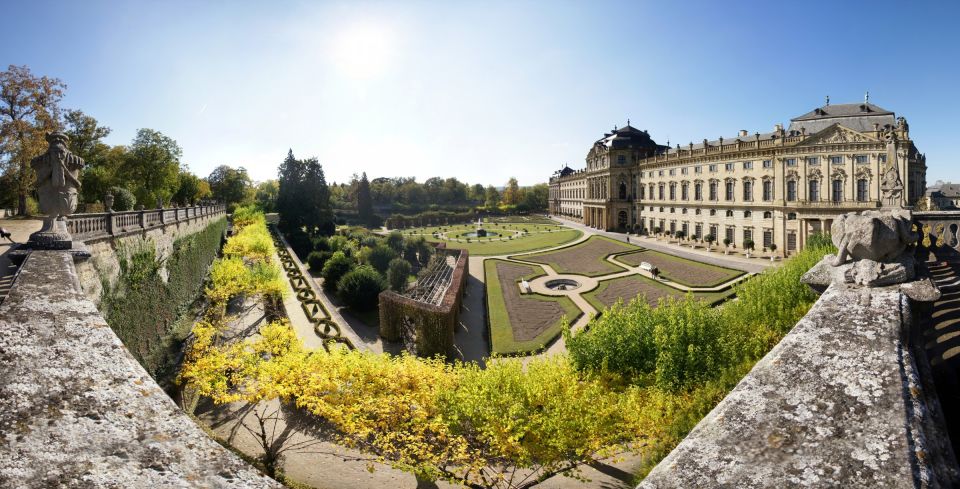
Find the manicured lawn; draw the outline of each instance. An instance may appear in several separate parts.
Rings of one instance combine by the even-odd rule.
[[[464,233],[476,231],[476,224],[427,227],[401,230],[405,236],[423,235],[429,242],[445,242],[448,248],[465,249],[472,255],[479,256],[504,255],[532,251],[559,246],[576,240],[582,235],[581,231],[555,225],[528,223],[497,223],[484,223],[485,230],[497,233],[497,236],[480,238],[463,236]],[[435,237],[434,233],[440,233],[442,237]]]
[[[682,297],[686,292],[678,290],[645,277],[638,275],[629,275],[623,277],[602,281],[597,288],[582,295],[585,299],[599,311],[603,310],[613,305],[621,297],[626,305],[636,297],[644,296],[649,304],[655,306],[660,298],[669,296]],[[693,293],[694,297],[701,299],[711,304],[718,303],[734,295],[733,287],[720,292],[698,293]]]
[[[572,323],[582,313],[571,300],[565,297],[550,297],[537,294],[521,294],[517,283],[522,279],[531,279],[544,274],[539,267],[494,259],[485,261],[485,279],[487,295],[487,309],[491,334],[492,352],[504,355],[530,353],[539,350],[560,335],[564,316]]]
[[[743,271],[708,264],[652,250],[642,250],[618,255],[616,260],[635,266],[639,266],[641,262],[647,262],[657,267],[664,278],[691,287],[711,287],[716,286],[743,275]]]
[[[569,273],[590,276],[600,276],[623,271],[624,269],[606,260],[607,255],[640,249],[636,246],[594,234],[587,240],[565,248],[528,255],[510,257],[522,260],[545,264],[550,266],[558,273],[565,274]]]

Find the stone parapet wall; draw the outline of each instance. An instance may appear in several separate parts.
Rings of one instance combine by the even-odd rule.
[[[121,271],[120,260],[124,254],[140,248],[145,242],[150,241],[156,249],[158,261],[162,262],[169,258],[173,250],[173,244],[179,238],[202,231],[212,222],[225,218],[225,209],[221,206],[206,208],[198,208],[207,210],[179,219],[171,218],[163,223],[142,228],[132,228],[122,232],[118,231],[112,234],[99,233],[82,239],[92,255],[90,259],[77,264],[77,270],[84,292],[90,300],[99,305],[105,284],[110,288],[115,286]],[[71,216],[71,220],[93,216],[98,218],[109,214]],[[197,208],[165,209],[169,213],[178,212],[182,214],[187,210]],[[159,272],[165,280],[166,268],[161,267]],[[151,212],[160,213],[159,209]]]
[[[728,487],[745,488],[797,487],[840,487],[931,488],[960,486],[960,474],[944,427],[939,403],[928,376],[919,374],[928,367],[921,347],[911,347],[910,326],[917,311],[907,297],[895,289],[853,289],[831,284],[810,311],[692,431],[639,485],[639,489]]]
[[[263,475],[211,439],[178,408],[129,353],[82,290],[71,255],[54,251],[34,251],[28,256],[6,300],[0,306],[0,487],[21,488],[74,487],[132,487],[279,488],[283,486]]]

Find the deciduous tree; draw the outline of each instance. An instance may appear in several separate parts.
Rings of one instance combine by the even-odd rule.
[[[0,72],[0,168],[17,195],[17,213],[24,216],[27,212],[27,197],[33,191],[35,175],[29,161],[46,149],[45,134],[62,129],[59,104],[66,86],[60,79],[44,76],[40,77],[34,76],[27,66],[10,65],[6,71]]]

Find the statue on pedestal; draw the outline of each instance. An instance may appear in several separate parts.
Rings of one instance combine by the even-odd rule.
[[[885,137],[887,139],[886,166],[882,171],[881,184],[881,194],[882,206],[886,208],[902,208],[902,196],[904,188],[899,172],[899,167],[897,159],[896,142],[896,136],[892,131],[888,131]]]
[[[28,246],[33,249],[69,249],[73,248],[72,237],[67,228],[67,217],[76,210],[78,192],[80,188],[79,173],[85,163],[83,159],[71,153],[67,147],[68,138],[65,134],[57,132],[46,135],[46,139],[49,144],[47,151],[31,161],[31,166],[36,171],[40,211],[46,215],[42,228],[30,236]]]

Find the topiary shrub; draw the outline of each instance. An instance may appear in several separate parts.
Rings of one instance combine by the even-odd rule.
[[[404,239],[401,233],[394,231],[387,236],[386,241],[387,245],[392,249],[398,253],[402,252],[404,249]]]
[[[370,266],[362,265],[348,272],[338,281],[337,288],[339,296],[348,307],[359,310],[368,310],[377,306],[379,293],[387,288],[386,282],[380,273]]]
[[[322,236],[312,238],[312,249],[315,251],[325,252],[326,251],[332,253],[329,242],[327,237]]]
[[[308,234],[304,231],[299,229],[291,232],[286,236],[287,241],[292,249],[301,261],[305,260],[313,248],[313,244]]]
[[[307,260],[310,270],[316,273],[321,273],[326,261],[334,254],[328,251],[313,251],[308,256]]]
[[[403,292],[406,288],[407,284],[407,280],[412,268],[409,262],[402,258],[396,258],[389,263],[387,274],[387,280],[391,289],[397,292]]]
[[[371,248],[379,246],[381,242],[381,239],[375,236],[366,236],[361,239],[360,243],[364,247],[369,247]]]
[[[133,210],[136,204],[136,197],[130,191],[123,187],[116,186],[109,188],[109,192],[114,196],[113,211],[126,211]]]
[[[341,251],[337,251],[327,260],[322,269],[321,274],[324,280],[324,287],[331,290],[335,290],[340,279],[354,268],[355,264],[352,258],[348,257]]]
[[[364,248],[362,256],[362,261],[375,269],[382,274],[386,273],[388,267],[391,261],[398,257],[398,255],[393,249],[388,246],[382,244],[375,247],[369,248]]]

